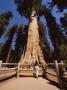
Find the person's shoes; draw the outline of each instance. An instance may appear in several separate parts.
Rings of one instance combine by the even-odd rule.
[[[36,79],[38,79],[38,76],[36,76]]]

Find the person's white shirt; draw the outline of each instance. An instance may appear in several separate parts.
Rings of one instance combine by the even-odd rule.
[[[39,66],[37,64],[35,67],[35,74],[37,78],[38,76]]]

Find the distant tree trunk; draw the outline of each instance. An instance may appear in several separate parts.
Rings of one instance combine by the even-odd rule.
[[[25,55],[23,59],[23,54],[21,58],[21,63],[26,63],[33,62],[34,63],[36,59],[40,61],[39,62],[43,64],[44,62],[45,64],[45,62],[42,51],[41,52],[41,48],[39,44],[39,37],[38,24],[38,20],[36,12],[33,10],[31,14],[30,19],[29,25],[28,34],[27,45]]]
[[[8,54],[6,59],[6,63],[9,63],[10,53],[11,55],[11,49],[9,49]]]

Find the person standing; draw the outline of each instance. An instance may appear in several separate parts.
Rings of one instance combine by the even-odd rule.
[[[36,60],[34,65],[35,77],[38,78],[39,68],[38,60]]]

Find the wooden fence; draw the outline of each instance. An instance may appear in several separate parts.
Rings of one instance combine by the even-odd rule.
[[[4,80],[5,79],[9,78],[15,75],[16,75],[17,69],[17,63],[1,63],[0,66],[0,81]]]
[[[20,63],[18,63],[17,74],[17,78],[20,76],[34,76],[34,65],[32,64],[33,65],[24,64],[24,65]],[[42,65],[39,65],[39,76],[42,76]]]
[[[58,82],[61,89],[62,90],[63,90],[63,82],[65,82],[67,83],[67,71],[66,73],[65,68],[67,68],[67,64],[62,63],[64,62],[58,63],[57,60],[55,60],[54,63],[47,63],[46,68],[46,70],[44,72],[46,71],[46,73],[45,73],[47,78],[50,80],[55,81],[57,84]],[[18,79],[18,77],[19,77],[21,72],[26,70],[26,72],[29,71],[29,72],[34,70],[33,67],[33,66],[32,64],[30,70],[29,69],[30,66],[28,65],[24,65],[20,63],[1,63],[0,66],[0,81],[4,79],[8,78],[14,75],[16,75]],[[42,74],[43,70],[42,72],[42,65],[39,65],[41,74]],[[33,75],[33,72],[32,73]],[[41,76],[42,76],[43,75],[41,75]],[[65,80],[66,81],[64,81],[64,80]],[[66,83],[64,83],[64,84],[65,84]]]
[[[46,66],[46,75],[47,79],[48,79],[57,83],[59,83],[59,85],[61,89],[62,90],[63,90],[64,85],[67,83],[67,73],[65,69],[66,67],[67,69],[67,64],[64,64],[62,60],[61,63],[58,63],[56,59],[54,62],[55,63],[48,63]],[[66,80],[66,81],[65,82],[65,80]]]
[[[14,75],[16,75],[17,78],[19,78],[19,76],[34,76],[34,65],[31,65],[31,66],[27,64],[24,64],[24,65],[20,63],[1,63],[0,66],[0,80],[2,80],[10,77]],[[42,67],[43,66],[39,65],[40,69],[39,70],[39,76],[42,76]]]

